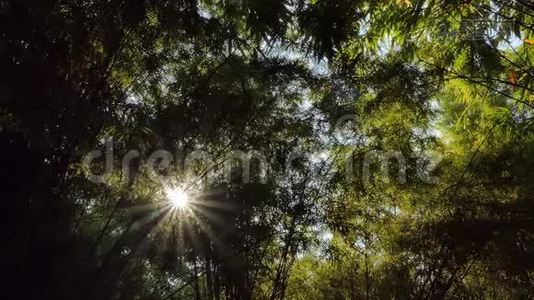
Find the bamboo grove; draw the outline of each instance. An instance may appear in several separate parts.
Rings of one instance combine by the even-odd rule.
[[[2,299],[521,299],[534,298],[534,3],[527,0],[25,0],[0,0],[0,95],[1,237]]]

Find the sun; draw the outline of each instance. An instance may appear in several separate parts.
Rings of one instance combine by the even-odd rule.
[[[188,205],[189,201],[189,197],[186,192],[182,189],[178,188],[167,188],[165,192],[167,198],[170,202],[173,207],[178,208],[184,208]]]

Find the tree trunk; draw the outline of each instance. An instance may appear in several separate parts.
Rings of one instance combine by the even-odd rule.
[[[206,295],[208,300],[212,300],[213,298],[213,286],[212,277],[211,262],[209,258],[206,258],[205,265],[206,286]]]

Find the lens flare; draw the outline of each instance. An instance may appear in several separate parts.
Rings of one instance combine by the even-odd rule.
[[[170,188],[165,191],[167,199],[168,199],[173,207],[178,208],[183,208],[187,206],[189,202],[189,197],[185,191],[179,188]]]

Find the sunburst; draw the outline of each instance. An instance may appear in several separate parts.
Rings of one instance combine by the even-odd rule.
[[[174,187],[172,188],[167,188],[165,191],[165,195],[167,199],[170,203],[173,208],[178,209],[183,209],[187,207],[190,203],[190,197],[183,189]]]

